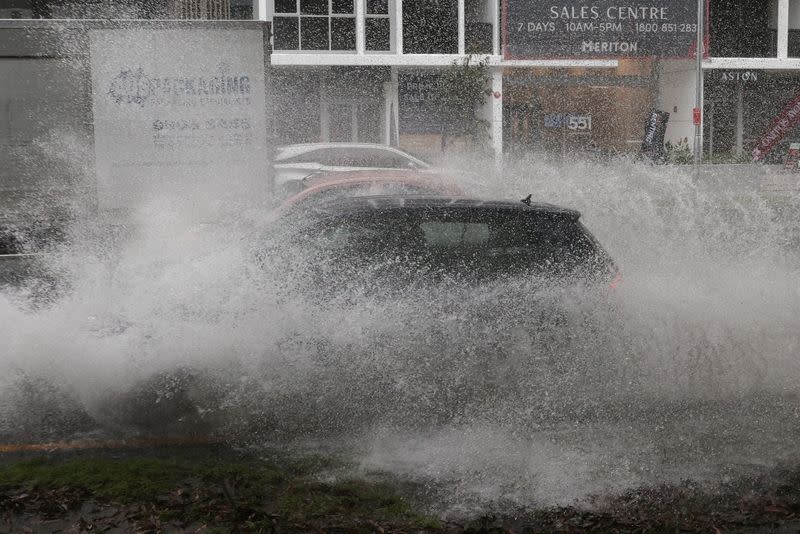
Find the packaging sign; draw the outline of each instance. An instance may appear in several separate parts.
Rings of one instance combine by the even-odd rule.
[[[399,129],[401,133],[425,134],[436,133],[441,133],[445,126],[437,117],[432,105],[432,100],[439,88],[442,79],[441,74],[433,72],[401,72],[398,79]]]
[[[579,0],[555,0],[551,2],[536,0],[505,0],[504,21],[504,54],[507,59],[575,59],[641,57],[651,56],[679,58],[693,56],[696,45],[697,21],[697,0],[597,0],[590,2]]]
[[[651,111],[645,126],[645,132],[641,150],[642,154],[648,157],[654,161],[660,161],[664,156],[664,142],[667,124],[670,116],[668,112],[660,111],[654,108]]]
[[[90,45],[96,168],[100,208],[124,208],[144,196],[151,196],[169,187],[188,198],[200,190],[210,200],[219,193],[217,200],[233,196],[243,198],[268,188],[266,104],[265,99],[264,32],[262,27],[216,29],[183,27],[177,28],[127,28],[90,30]]]

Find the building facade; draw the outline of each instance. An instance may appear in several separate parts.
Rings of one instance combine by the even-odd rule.
[[[273,24],[272,64],[275,95],[275,132],[280,142],[355,141],[392,143],[422,155],[460,146],[465,142],[463,129],[453,132],[453,120],[474,113],[475,133],[488,155],[536,152],[560,157],[582,151],[607,154],[639,152],[650,110],[657,109],[669,115],[664,139],[674,146],[691,146],[695,134],[697,71],[692,50],[664,53],[664,40],[637,54],[637,43],[605,43],[584,40],[581,52],[562,54],[561,34],[552,33],[553,46],[536,57],[519,52],[528,44],[514,40],[519,13],[541,2],[530,0],[171,0],[9,0],[0,6],[0,18],[158,18],[261,19]],[[712,160],[746,159],[800,91],[800,0],[708,0],[707,7],[708,44],[702,66],[702,144],[705,158]],[[550,11],[540,22],[526,22],[527,32],[543,30],[554,21],[571,31],[581,31],[597,12],[614,20],[641,16],[636,32],[670,29],[649,23],[672,10],[692,8],[693,0],[652,0],[652,10],[629,3],[559,1],[544,7]],[[466,112],[447,100],[460,83],[447,73],[464,64],[478,65],[485,87],[480,103]],[[800,135],[792,124],[765,159],[779,162],[789,143]],[[453,105],[450,115],[441,109]],[[692,20],[688,10],[683,22]]]

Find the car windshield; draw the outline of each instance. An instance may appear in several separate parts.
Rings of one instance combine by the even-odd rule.
[[[383,262],[388,258],[395,262],[399,257],[406,270],[445,271],[485,277],[500,274],[535,272],[545,275],[563,276],[578,273],[601,273],[610,270],[610,261],[585,228],[575,218],[560,213],[511,210],[456,209],[367,212],[353,216],[332,218],[317,227],[308,243],[317,250],[358,264]]]

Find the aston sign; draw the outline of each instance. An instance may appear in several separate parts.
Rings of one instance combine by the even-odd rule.
[[[504,19],[504,55],[506,59],[612,59],[628,57],[662,57],[679,58],[694,56],[697,28],[697,0],[598,0],[591,2],[576,0],[505,0]]]

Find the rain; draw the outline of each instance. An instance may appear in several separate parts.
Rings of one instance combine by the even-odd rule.
[[[0,532],[382,531],[743,531],[800,529],[800,129],[800,2],[667,1],[413,0],[9,0],[0,4],[0,511]]]

